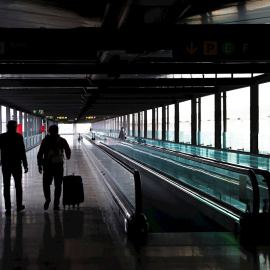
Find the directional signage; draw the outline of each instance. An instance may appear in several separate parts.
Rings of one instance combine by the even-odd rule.
[[[87,121],[88,120],[97,118],[94,116],[86,116]]]
[[[234,60],[256,60],[260,59],[269,60],[270,56],[268,52],[267,54],[264,53],[266,44],[261,44],[254,41],[243,41],[206,39],[207,40],[197,40],[195,39],[186,41],[177,45],[178,47],[173,49],[173,59],[176,61],[211,61]]]
[[[67,120],[67,116],[58,116],[57,119],[63,120]]]
[[[34,113],[32,114],[39,115],[43,115],[44,114],[44,110],[39,109],[38,111],[37,109],[32,111]]]

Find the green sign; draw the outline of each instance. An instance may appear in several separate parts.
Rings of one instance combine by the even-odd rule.
[[[33,114],[38,115],[43,115],[44,114],[44,110],[33,110],[33,112],[32,110]]]

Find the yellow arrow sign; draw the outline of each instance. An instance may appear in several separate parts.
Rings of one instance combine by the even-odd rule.
[[[191,42],[189,47],[186,47],[187,51],[192,55],[193,54],[197,51],[198,48],[196,47],[194,47],[194,45],[192,41]]]

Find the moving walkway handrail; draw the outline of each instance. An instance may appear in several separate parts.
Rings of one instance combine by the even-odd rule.
[[[111,153],[109,152],[116,152],[115,150],[108,147],[104,144],[101,143],[98,145],[94,143],[92,144],[97,147],[111,158],[116,162],[127,170],[132,174],[133,174],[134,179],[135,193],[135,216],[140,216],[142,213],[142,196],[141,183],[141,179],[139,171],[134,168],[128,164],[121,160]],[[85,136],[91,143],[91,141],[86,134]]]
[[[142,211],[142,198],[141,181],[140,174],[138,170],[132,167],[109,152],[109,151],[116,152],[116,151],[106,146],[106,145],[102,143],[101,142],[99,146],[95,144],[95,146],[99,147],[102,151],[103,151],[115,161],[131,173],[132,173],[134,177],[135,195],[135,215],[137,216],[141,215]]]
[[[177,153],[176,156],[196,162],[197,162],[219,168],[231,171],[238,173],[247,175],[250,179],[252,187],[253,197],[253,205],[252,210],[253,208],[253,213],[255,214],[259,213],[260,204],[259,191],[258,182],[255,174],[253,170],[252,169],[242,168],[236,166],[231,164],[225,164],[217,162],[214,160],[208,160],[198,157],[192,156],[182,153]],[[123,144],[126,143],[132,144],[132,143],[120,140]],[[119,139],[115,139],[113,140],[117,140]]]
[[[245,165],[240,164],[236,164],[220,160],[217,160],[212,158],[201,156],[194,154],[188,153],[184,153],[180,151],[170,149],[166,149],[166,148],[154,145],[150,145],[148,144],[130,141],[128,142],[135,144],[142,145],[145,147],[153,149],[153,148],[158,151],[171,154],[175,156],[179,156],[181,154],[187,155],[193,157],[216,162],[222,164],[229,165],[233,165],[233,166],[245,169],[249,169],[254,171],[254,173],[260,175],[264,177],[268,190],[268,202],[270,202],[270,172],[264,169],[261,169]],[[260,197],[259,200],[260,202]]]

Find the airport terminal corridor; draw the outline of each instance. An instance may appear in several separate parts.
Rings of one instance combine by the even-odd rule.
[[[121,226],[113,209],[111,196],[104,184],[100,173],[93,164],[97,160],[91,160],[85,151],[91,151],[91,146],[83,147],[83,144],[88,144],[86,140],[78,141],[77,136],[67,135],[65,137],[70,145],[72,153],[71,158],[68,162],[68,174],[78,174],[82,176],[84,185],[85,200],[78,209],[60,207],[60,211],[54,211],[51,204],[46,212],[43,208],[44,200],[42,186],[42,176],[38,171],[36,158],[38,147],[27,152],[29,167],[29,172],[23,175],[23,202],[26,207],[25,212],[17,213],[14,205],[15,201],[14,182],[11,187],[12,209],[11,217],[6,217],[2,192],[1,189],[1,200],[0,269],[4,270],[13,269],[62,269],[66,270],[111,269],[257,269],[268,269],[270,249],[266,246],[251,247],[242,247],[231,232],[192,232],[162,233],[150,233],[147,245],[139,247],[130,242]],[[1,187],[3,187],[1,174]]]

